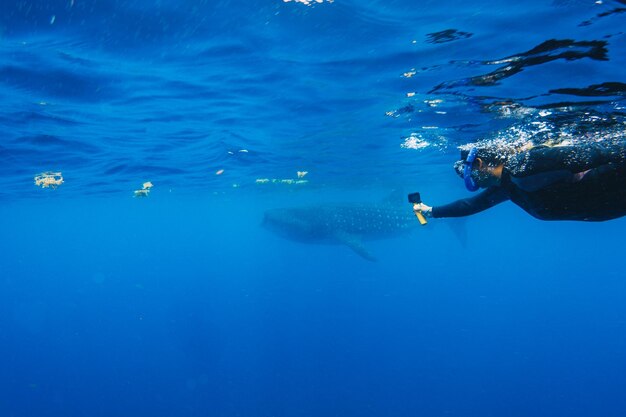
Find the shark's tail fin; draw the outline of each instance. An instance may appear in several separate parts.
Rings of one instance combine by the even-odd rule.
[[[463,217],[456,218],[451,218],[439,219],[446,223],[458,240],[463,248],[466,248],[467,246],[468,237],[466,223],[467,223],[467,219]]]

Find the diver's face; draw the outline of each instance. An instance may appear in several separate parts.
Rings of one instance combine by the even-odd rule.
[[[478,171],[478,175],[474,175],[475,181],[478,186],[482,188],[487,188],[493,186],[499,185],[501,179],[499,178],[489,171],[485,170]]]
[[[502,172],[502,165],[495,166],[487,163],[480,158],[476,158],[472,166],[472,179],[478,187],[486,188],[499,185]],[[456,163],[454,167],[458,175],[462,178],[464,178],[464,172],[465,162],[462,160]]]
[[[499,185],[500,182],[501,166],[493,166],[484,162],[481,158],[477,158],[473,166],[473,177],[477,185],[482,188],[486,188]]]

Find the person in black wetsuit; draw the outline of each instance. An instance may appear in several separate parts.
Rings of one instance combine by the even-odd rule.
[[[537,219],[548,220],[606,221],[626,215],[626,140],[608,142],[596,142],[565,146],[538,146],[503,156],[487,148],[480,149],[476,148],[461,152],[462,160],[455,164],[456,171],[464,179],[466,187],[471,191],[486,188],[475,197],[459,200],[446,205],[431,207],[422,203],[413,207],[426,216],[435,218],[468,216],[485,210],[509,199]]]

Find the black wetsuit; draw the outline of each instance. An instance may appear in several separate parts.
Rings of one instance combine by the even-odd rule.
[[[444,206],[432,207],[432,217],[461,217],[477,213],[505,201],[510,200],[535,217],[542,220],[561,220],[602,221],[616,218],[626,215],[626,141],[608,144],[594,143],[582,146],[536,147],[516,155],[504,165],[500,185],[490,187],[474,197],[457,201]]]

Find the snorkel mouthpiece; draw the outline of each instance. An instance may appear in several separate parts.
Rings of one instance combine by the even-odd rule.
[[[466,159],[464,163],[463,172],[463,176],[465,185],[467,189],[471,192],[478,191],[479,187],[474,180],[471,175],[472,167],[477,155],[477,148],[471,148]]]

